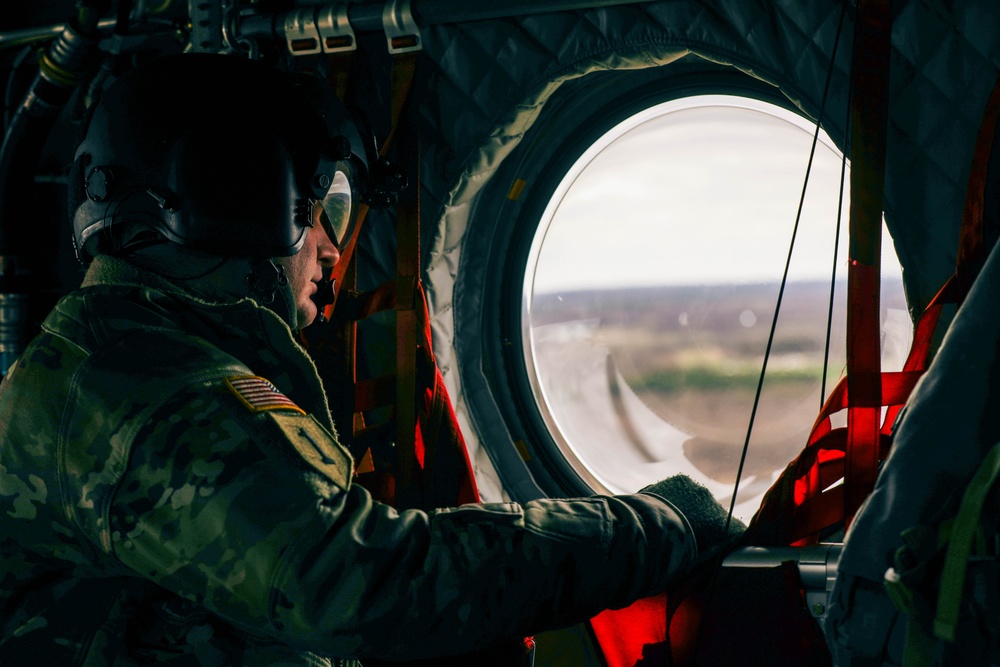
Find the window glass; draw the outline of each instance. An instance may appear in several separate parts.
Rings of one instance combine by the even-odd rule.
[[[539,409],[562,457],[595,492],[630,492],[671,474],[686,473],[710,488],[725,506],[729,505],[751,415],[803,187],[815,126],[783,108],[748,98],[714,95],[690,97],[653,106],[617,125],[588,149],[562,179],[543,215],[528,260],[522,304],[525,363]],[[842,158],[832,141],[822,132],[812,166],[736,506],[736,516],[748,520],[779,473],[801,451],[824,397],[823,371],[835,247],[839,244],[826,394],[845,370],[848,192],[844,194],[840,239],[836,238]],[[909,347],[911,328],[903,296],[901,274],[889,236],[883,228],[883,370],[900,370]]]

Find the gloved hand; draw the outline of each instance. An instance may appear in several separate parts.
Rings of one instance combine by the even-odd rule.
[[[746,529],[746,525],[735,517],[730,518],[727,531],[727,521],[728,511],[718,503],[707,488],[697,483],[686,475],[679,474],[642,488],[639,492],[656,496],[669,502],[685,516],[691,525],[695,536],[699,553],[703,555],[714,547],[733,543]]]

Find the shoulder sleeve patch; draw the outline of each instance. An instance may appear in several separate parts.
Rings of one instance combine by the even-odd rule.
[[[266,414],[278,427],[286,438],[305,461],[341,489],[347,491],[353,472],[353,460],[350,454],[336,439],[333,435],[310,415],[276,411]]]
[[[284,395],[270,382],[260,376],[239,376],[241,377],[226,378],[225,382],[229,390],[236,395],[245,406],[252,412],[257,413],[278,410],[290,411],[305,415],[305,411]]]

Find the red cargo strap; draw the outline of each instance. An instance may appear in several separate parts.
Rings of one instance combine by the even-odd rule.
[[[754,544],[778,546],[811,544],[817,542],[827,530],[838,527],[845,520],[845,487],[833,486],[846,475],[846,453],[850,443],[845,428],[832,428],[831,417],[843,409],[850,409],[850,384],[842,380],[828,398],[815,423],[804,450],[786,469],[767,493],[750,525]],[[987,252],[983,232],[983,203],[988,163],[1000,114],[1000,79],[998,79],[985,109],[976,145],[967,189],[955,272],[925,308],[916,325],[913,343],[901,373],[881,373],[879,377],[881,405],[886,407],[876,454],[879,464],[888,454],[891,433],[899,414],[917,380],[929,366],[940,316],[945,305],[960,306],[983,263]],[[866,382],[875,382],[875,376],[868,376]]]
[[[850,328],[848,378],[840,382],[822,407],[803,452],[789,465],[766,495],[749,528],[747,544],[780,546],[815,544],[824,529],[844,525],[870,490],[879,463],[888,455],[892,428],[911,391],[930,363],[937,325],[944,305],[960,305],[984,262],[987,249],[983,236],[983,202],[988,162],[1000,113],[1000,82],[999,78],[984,113],[970,174],[955,272],[929,303],[916,324],[912,346],[901,373],[881,373],[878,344],[878,275],[871,267],[878,264],[881,223],[881,165],[874,171],[879,185],[859,196],[877,202],[877,217],[864,216],[861,231],[852,223],[852,258],[853,280],[849,280],[854,307]],[[673,592],[683,603],[664,620],[661,608],[677,606],[662,595],[644,600],[622,610],[604,612],[590,621],[609,667],[633,667],[639,664],[689,665],[703,654],[693,643],[707,617],[696,596],[689,600],[684,590]],[[854,429],[832,427],[831,416],[846,409]],[[853,180],[858,165],[857,156],[852,166],[852,200],[858,190]],[[852,345],[867,345],[865,352],[851,354]],[[850,474],[852,485],[834,486]],[[707,658],[706,667],[727,664]],[[724,626],[721,631],[732,635],[733,626]],[[884,419],[878,419],[882,407],[887,407]],[[864,87],[855,87],[855,99]],[[790,656],[774,655],[779,661]]]
[[[375,473],[366,483],[378,499],[399,507],[420,507],[427,509],[479,501],[470,458],[442,377],[434,358],[427,306],[420,277],[420,150],[418,137],[415,165],[417,180],[408,190],[409,198],[402,197],[396,209],[397,278],[361,295],[354,291],[356,267],[354,253],[368,210],[363,204],[354,231],[341,250],[341,258],[331,275],[340,287],[335,303],[325,309],[326,318],[339,322],[345,324],[341,346],[349,360],[345,379],[353,385],[353,410],[351,436],[357,445],[370,434],[377,443],[392,439],[392,462],[389,469],[379,469],[370,450],[357,452],[363,473]],[[357,321],[390,309],[395,312],[396,358],[394,372],[383,377],[358,380],[356,358]],[[399,127],[415,74],[416,52],[393,55],[391,129],[378,153],[384,158]],[[388,408],[390,423],[369,424],[364,413],[379,408]]]
[[[850,244],[848,279],[847,345],[848,431],[844,477],[844,519],[847,524],[874,486],[878,471],[881,430],[881,406],[880,293],[880,265],[886,135],[888,112],[888,77],[891,27],[890,4],[889,0],[860,0],[852,63]]]

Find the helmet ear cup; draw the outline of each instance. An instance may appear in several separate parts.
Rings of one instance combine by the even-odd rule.
[[[76,212],[79,206],[86,198],[85,179],[84,172],[91,159],[90,153],[79,153],[70,168],[67,191],[67,211]],[[86,264],[90,263],[82,253],[80,234],[74,233],[72,237],[74,251],[79,262]]]
[[[299,189],[295,182],[294,159],[282,139],[265,128],[249,135],[237,134],[208,125],[186,134],[167,158],[168,173],[164,179],[170,192],[178,193],[179,214],[167,219],[169,238],[176,242],[225,254],[247,256],[282,256],[294,254],[301,245],[306,227],[293,215]],[[245,136],[253,136],[253,141],[246,141]]]
[[[85,181],[85,189],[87,197],[92,201],[101,202],[108,201],[114,193],[115,183],[115,176],[112,167],[102,165],[93,168],[86,174]]]

